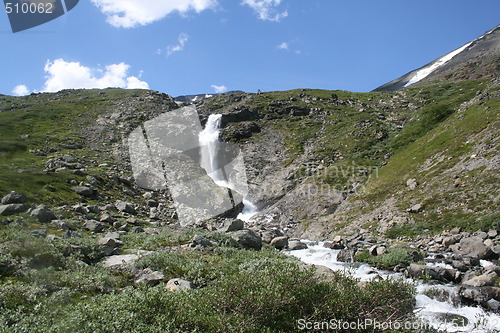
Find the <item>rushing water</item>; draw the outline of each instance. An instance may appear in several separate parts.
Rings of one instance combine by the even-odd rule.
[[[416,299],[415,313],[417,317],[428,323],[429,325],[442,332],[473,332],[477,333],[486,332],[500,332],[500,315],[485,311],[479,307],[466,306],[455,304],[454,299],[456,299],[457,287],[452,285],[433,285],[407,279],[415,283],[417,292]],[[315,242],[303,240],[308,245],[308,249],[300,250],[288,251],[287,254],[297,257],[304,262],[309,264],[322,265],[336,271],[341,270],[347,270],[353,276],[361,281],[369,281],[375,278],[404,278],[401,273],[395,273],[376,269],[366,264],[356,263],[350,264],[337,261],[337,255],[340,250],[332,250],[323,246],[324,242]],[[444,295],[450,295],[447,299],[440,298],[440,301],[427,296],[430,289],[434,293],[438,292]]]
[[[208,119],[204,130],[199,133],[199,144],[201,148],[200,156],[201,160],[200,164],[205,169],[207,173],[214,181],[217,185],[228,188],[239,193],[239,194],[243,196],[243,211],[236,217],[244,221],[249,221],[258,211],[257,207],[245,198],[247,190],[247,184],[241,184],[242,182],[246,182],[246,176],[243,180],[240,176],[236,182],[230,179],[224,170],[228,161],[225,161],[219,157],[220,142],[219,139],[222,115],[218,114],[211,114]],[[241,159],[241,164],[244,164]],[[240,184],[235,183],[239,181]]]

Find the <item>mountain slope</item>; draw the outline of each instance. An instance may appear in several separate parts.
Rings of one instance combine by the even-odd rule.
[[[217,97],[203,102],[200,107],[202,113],[222,113],[225,120],[224,137],[239,144],[244,153],[250,184],[250,198],[263,210],[256,218],[256,224],[273,225],[300,236],[327,238],[339,232],[352,234],[361,230],[383,235],[396,235],[395,229],[389,232],[391,226],[397,226],[409,235],[424,231],[435,232],[458,225],[473,230],[478,219],[495,213],[499,208],[494,183],[498,173],[498,164],[495,152],[498,147],[498,82],[490,80],[470,80],[457,83],[445,83],[390,93],[381,92],[360,94],[338,91],[301,90],[265,93],[261,95],[242,95],[237,98]],[[406,181],[415,179],[418,189],[406,194]],[[421,214],[408,212],[409,208],[419,203],[426,210]]]
[[[395,91],[414,84],[418,82],[427,83],[434,81],[457,80],[487,78],[494,78],[499,69],[500,57],[500,24],[476,39],[418,69],[410,72],[373,90],[376,91]]]

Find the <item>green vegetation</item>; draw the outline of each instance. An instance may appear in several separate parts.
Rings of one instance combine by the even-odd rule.
[[[350,321],[365,318],[377,320],[413,320],[413,287],[401,281],[372,282],[360,287],[357,280],[342,273],[334,273],[329,282],[319,280],[312,268],[304,268],[295,258],[285,255],[267,246],[261,251],[251,251],[225,245],[228,235],[197,230],[190,230],[154,235],[141,234],[124,240],[129,244],[145,244],[146,248],[155,240],[162,239],[165,243],[172,244],[193,234],[200,234],[221,245],[212,249],[200,250],[182,250],[178,247],[165,246],[143,257],[128,269],[106,269],[97,261],[103,254],[95,239],[89,237],[65,239],[50,239],[37,237],[31,234],[32,227],[25,225],[0,226],[0,238],[5,246],[0,246],[0,269],[2,273],[0,287],[0,332],[23,332],[35,329],[40,332],[226,332],[296,332],[298,320],[304,318],[313,321],[336,319]],[[134,274],[145,268],[161,271],[167,280],[176,276],[194,282],[198,289],[184,292],[168,292],[162,282],[156,286],[134,285]]]
[[[103,90],[89,90],[63,91],[56,94],[34,94],[23,97],[0,96],[0,193],[4,194],[13,190],[25,193],[32,203],[61,204],[76,203],[78,196],[67,186],[70,180],[82,181],[86,178],[74,174],[69,170],[58,172],[44,172],[45,164],[49,159],[70,154],[74,157],[73,165],[91,159],[100,163],[116,163],[108,152],[102,150],[109,144],[108,140],[101,140],[103,144],[99,147],[90,145],[89,140],[99,140],[99,132],[95,129],[97,117],[111,115],[113,103],[128,98],[139,98],[144,91],[138,90],[107,89]],[[84,164],[90,174],[99,177],[104,175],[95,162]],[[119,197],[121,191],[112,188],[109,195]],[[95,128],[93,133],[88,132],[89,128]],[[119,136],[117,130],[113,129],[114,135]],[[111,137],[110,132],[105,133]],[[137,119],[137,125],[141,120]]]
[[[421,258],[421,254],[417,251],[408,247],[403,246],[399,247],[394,246],[387,249],[386,253],[380,255],[374,256],[369,253],[367,249],[356,253],[355,258],[356,261],[368,263],[377,267],[385,269],[392,268],[397,265],[401,264],[408,265],[415,261],[415,259]]]

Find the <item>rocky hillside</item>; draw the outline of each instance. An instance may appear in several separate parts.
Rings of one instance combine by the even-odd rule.
[[[202,114],[223,113],[224,139],[238,143],[244,152],[251,190],[250,197],[262,210],[256,218],[257,223],[275,225],[296,235],[325,238],[338,233],[352,234],[361,230],[391,237],[416,235],[436,232],[457,226],[474,229],[481,218],[495,215],[498,211],[498,200],[495,185],[498,174],[498,131],[499,83],[494,80],[479,80],[412,88],[397,92],[354,93],[341,91],[299,90],[283,92],[272,92],[259,95],[245,94],[218,97],[204,101],[198,106]]]
[[[255,220],[257,225],[276,226],[290,234],[325,238],[338,233],[350,234],[360,230],[390,237],[409,236],[438,232],[453,227],[474,228],[482,218],[492,219],[498,211],[496,184],[498,173],[498,131],[499,81],[484,79],[412,88],[396,92],[355,93],[343,91],[299,90],[258,94],[233,93],[213,97],[197,104],[202,125],[213,112],[222,114],[222,139],[239,145],[244,154],[250,190],[249,199],[261,209]],[[43,204],[66,211],[78,204],[102,206],[120,201],[128,202],[146,217],[175,224],[176,215],[167,190],[157,193],[147,192],[135,185],[128,156],[127,136],[136,127],[162,113],[179,107],[170,96],[155,92],[108,89],[104,90],[68,90],[53,94],[35,94],[25,97],[1,97],[0,193],[6,194],[13,190],[24,193],[33,204]]]

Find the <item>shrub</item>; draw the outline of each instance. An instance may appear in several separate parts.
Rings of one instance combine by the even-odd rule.
[[[363,250],[355,254],[355,259],[356,261],[368,263],[376,266],[380,268],[388,268],[393,267],[399,264],[403,264],[408,265],[414,261],[414,256],[411,254],[416,251],[410,248],[404,247],[392,247],[387,249],[387,252],[381,255],[375,256],[369,254],[368,250]]]

